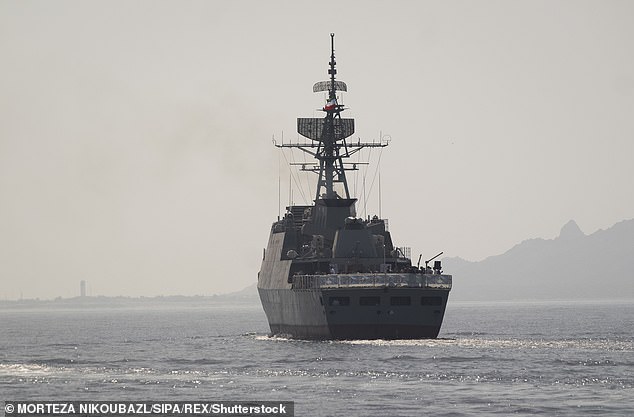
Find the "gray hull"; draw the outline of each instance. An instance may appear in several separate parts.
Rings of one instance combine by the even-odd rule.
[[[259,289],[260,298],[268,319],[272,334],[305,339],[407,339],[436,338],[441,328],[449,291],[445,290],[417,288],[351,288],[296,290],[292,289]]]

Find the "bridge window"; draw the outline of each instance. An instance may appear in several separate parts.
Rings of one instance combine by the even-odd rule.
[[[391,305],[396,306],[404,306],[411,305],[411,298],[408,296],[393,296],[395,297],[391,297],[390,302]]]
[[[359,298],[359,304],[362,306],[376,306],[380,305],[380,297],[376,296],[364,296]]]
[[[329,297],[329,305],[332,306],[349,306],[350,304],[350,297]]]
[[[421,300],[421,305],[438,306],[442,304],[442,298],[440,297],[422,297]]]

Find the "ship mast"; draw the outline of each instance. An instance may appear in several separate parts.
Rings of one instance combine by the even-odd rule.
[[[337,75],[334,47],[334,33],[331,33],[331,53],[328,72],[330,80],[318,82],[313,86],[313,92],[328,91],[327,102],[322,109],[325,113],[325,118],[297,118],[297,129],[299,134],[312,140],[308,143],[284,143],[274,145],[280,148],[297,148],[311,155],[319,161],[319,165],[309,166],[305,163],[300,163],[302,171],[314,172],[319,174],[315,199],[337,199],[343,197],[338,195],[335,189],[335,184],[342,184],[346,200],[351,198],[345,173],[346,171],[357,170],[359,163],[344,164],[343,158],[348,158],[355,153],[366,147],[383,147],[388,145],[384,142],[367,142],[347,143],[345,139],[354,133],[354,119],[341,117],[341,113],[345,110],[344,106],[337,102],[336,91],[347,91],[347,86],[344,82],[335,80]]]

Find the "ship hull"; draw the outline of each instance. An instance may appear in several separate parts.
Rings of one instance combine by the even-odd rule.
[[[443,319],[449,291],[423,288],[348,288],[300,290],[292,289],[268,289],[258,288],[263,307],[267,316],[272,334],[304,339],[408,339],[437,338]]]

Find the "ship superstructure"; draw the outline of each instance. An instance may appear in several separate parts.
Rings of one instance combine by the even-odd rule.
[[[316,164],[302,163],[300,169],[318,174],[314,205],[290,205],[283,217],[273,224],[258,279],[258,290],[272,333],[312,339],[361,339],[436,338],[440,330],[452,281],[451,276],[442,273],[440,261],[434,261],[433,267],[429,267],[429,259],[424,266],[412,265],[408,249],[394,246],[386,220],[378,217],[358,218],[355,207],[356,200],[350,194],[345,172],[358,169],[358,163],[345,163],[346,159],[364,148],[385,147],[387,142],[367,142],[346,140],[355,132],[354,119],[340,117],[346,108],[338,102],[337,91],[347,91],[347,84],[336,79],[337,74],[334,47],[334,34],[331,34],[331,53],[328,72],[330,80],[314,83],[313,92],[327,92],[322,118],[297,118],[297,132],[311,141],[276,144],[278,148],[296,148],[314,157]]]

